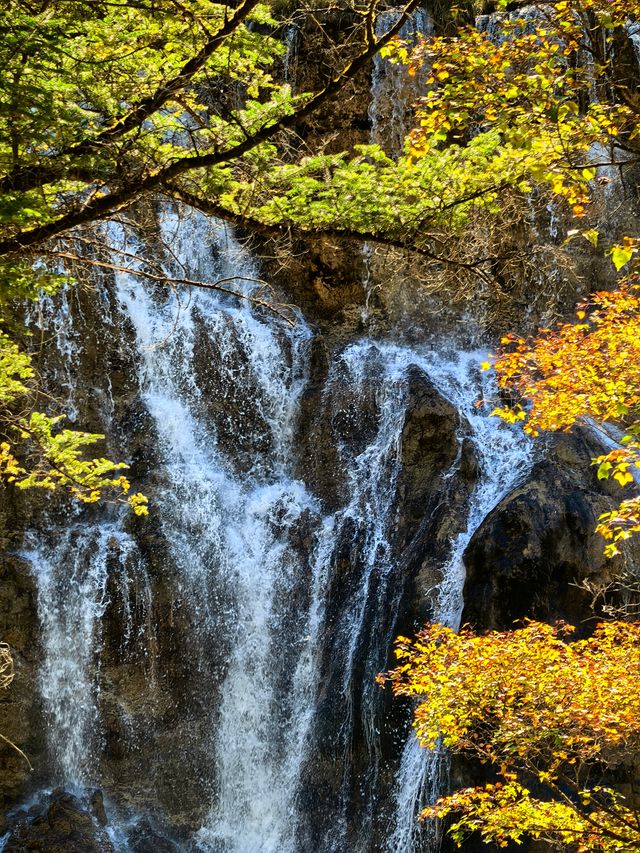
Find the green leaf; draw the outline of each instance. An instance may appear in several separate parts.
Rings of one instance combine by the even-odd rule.
[[[611,251],[611,259],[617,271],[619,271],[630,261],[633,256],[634,252],[633,248],[621,246],[618,245],[613,247]]]

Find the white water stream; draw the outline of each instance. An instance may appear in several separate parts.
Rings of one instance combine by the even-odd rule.
[[[93,527],[71,524],[57,541],[47,547],[42,543],[22,553],[33,564],[38,586],[38,608],[41,630],[40,636],[44,653],[39,685],[46,712],[48,744],[55,764],[54,782],[74,786],[85,786],[98,783],[94,758],[101,746],[97,688],[102,619],[107,606],[107,582],[109,573],[127,577],[138,561],[135,544],[117,525],[103,524]]]
[[[408,368],[421,370],[467,419],[483,473],[471,501],[467,528],[453,543],[438,597],[438,618],[455,626],[460,615],[463,574],[461,553],[482,518],[525,470],[529,456],[521,438],[473,404],[488,391],[477,368],[480,354],[446,354],[366,340],[351,345],[334,361],[326,381],[325,398],[329,406],[335,389],[347,388],[355,401],[374,395],[375,420],[364,443],[353,443],[348,429],[335,439],[349,497],[344,507],[323,516],[318,498],[292,476],[297,452],[294,439],[301,397],[307,382],[310,330],[300,317],[293,328],[214,291],[175,292],[146,286],[137,275],[116,273],[115,302],[134,335],[140,392],[157,433],[157,505],[176,574],[176,595],[186,602],[193,625],[193,655],[204,654],[216,639],[230,651],[211,711],[208,776],[214,793],[207,819],[193,838],[199,850],[235,853],[293,853],[302,849],[345,852],[370,849],[381,770],[379,692],[372,679],[387,663],[401,592],[393,556],[402,429],[409,397]],[[142,557],[134,540],[113,520],[72,526],[58,539],[33,534],[29,555],[36,575],[44,658],[40,679],[56,781],[73,786],[100,784],[100,683],[101,621],[109,605],[108,574],[119,577],[118,597],[128,602],[127,584],[136,582],[150,596]],[[209,281],[233,275],[237,286],[250,292],[256,269],[223,227],[202,217],[166,210],[160,220],[163,240],[172,247],[167,271]],[[329,834],[299,846],[305,823],[301,793],[313,772],[327,660],[335,693],[334,750],[342,779]],[[396,805],[389,851],[431,849],[418,846],[415,816],[436,771],[427,756],[408,742],[396,783]],[[369,765],[364,777],[355,778],[351,752],[357,730],[364,733]],[[136,255],[145,249],[122,226],[109,225],[109,243]],[[348,588],[335,603],[336,571],[346,547],[350,569]],[[355,788],[363,792],[358,837],[354,842],[350,799]],[[305,523],[310,531],[305,552],[291,547],[291,536]],[[240,462],[227,438],[229,417],[241,452]],[[223,396],[223,405],[211,410],[213,392]]]
[[[479,465],[479,478],[469,503],[466,527],[452,542],[450,558],[442,569],[442,579],[438,587],[433,619],[458,631],[463,607],[463,591],[465,576],[463,554],[474,533],[489,513],[517,484],[529,471],[532,459],[532,445],[520,430],[507,428],[499,419],[490,417],[491,401],[497,399],[497,391],[488,374],[479,373],[479,365],[484,359],[484,353],[458,353],[455,358],[432,366],[429,375],[446,398],[456,405],[458,411],[465,415],[471,429],[470,435]],[[439,794],[442,774],[446,769],[446,756],[421,749],[412,732],[403,751],[396,791],[396,816],[388,847],[389,853],[413,853],[423,831],[416,820],[416,815]],[[431,843],[437,847],[439,841],[431,829]],[[477,405],[481,401],[489,401],[489,405]]]

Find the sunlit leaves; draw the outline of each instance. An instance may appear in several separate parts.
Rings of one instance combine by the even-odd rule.
[[[437,37],[424,36],[413,49],[397,39],[386,52],[416,73],[420,68],[428,69],[428,91],[417,103],[416,128],[411,132],[408,143],[411,156],[419,158],[453,143],[463,144],[491,130],[498,133],[507,158],[520,169],[520,186],[525,193],[534,182],[566,202],[577,218],[587,214],[592,180],[598,175],[592,159],[594,143],[607,150],[622,133],[631,141],[638,133],[638,104],[627,96],[628,81],[620,78],[615,69],[616,55],[614,41],[638,12],[635,3],[590,1],[578,3],[571,1],[537,7],[533,4],[520,11],[493,17],[487,26],[460,26],[453,35]]]
[[[640,403],[640,290],[635,282],[629,281],[616,291],[595,293],[577,312],[578,322],[561,324],[553,329],[542,330],[531,340],[508,334],[501,340],[502,348],[493,362],[501,388],[516,392],[529,401],[524,429],[534,436],[541,430],[567,429],[580,418],[591,418],[601,421],[618,421],[634,413]],[[499,413],[507,415],[504,409]]]
[[[52,491],[61,486],[67,488],[73,497],[86,504],[98,502],[106,490],[115,494],[127,495],[130,490],[130,483],[124,475],[116,473],[128,468],[125,463],[115,463],[105,458],[86,459],[83,455],[85,449],[104,439],[103,435],[58,428],[62,416],[51,417],[39,412],[31,412],[28,417],[16,421],[15,428],[22,440],[33,445],[37,452],[37,461],[29,466],[28,470],[14,465],[12,471],[5,469],[9,481],[14,483],[20,489],[36,488]],[[139,493],[128,498],[128,502],[137,516],[147,514],[146,498]]]
[[[196,138],[200,151],[225,141],[225,134],[238,128],[238,121],[225,120],[224,126],[210,127],[206,120],[211,96],[204,91],[219,83],[242,86],[251,97],[276,89],[269,67],[284,51],[283,44],[260,29],[276,25],[267,4],[254,7],[228,40],[222,42],[200,69],[145,119],[143,134],[136,123],[124,145],[112,146],[107,139],[91,150],[86,145],[122,120],[128,110],[153,95],[180,72],[187,62],[205,47],[212,34],[223,25],[229,14],[228,4],[187,0],[178,7],[169,1],[150,4],[107,3],[77,4],[56,0],[39,13],[28,11],[26,4],[14,1],[4,4],[0,17],[2,76],[0,90],[0,167],[8,171],[13,166],[35,165],[68,151],[68,159],[60,163],[63,180],[79,166],[104,178],[115,177],[117,164],[122,169],[153,160],[159,143],[171,145],[173,157],[186,156]],[[193,138],[186,147],[179,133],[187,129]],[[73,155],[74,147],[88,153]]]
[[[125,500],[137,516],[147,514],[147,498],[140,494],[128,495],[130,488],[129,480],[120,472],[129,467],[123,463],[115,463],[105,458],[85,458],[84,451],[103,439],[102,435],[60,428],[61,416],[51,417],[33,410],[24,415],[20,409],[29,408],[29,396],[35,386],[35,373],[30,356],[4,333],[0,331],[0,404],[2,411],[0,422],[7,440],[0,441],[0,478],[22,490],[36,488],[52,491],[61,488],[83,503],[95,503],[106,494],[118,500]],[[23,295],[18,287],[15,294]]]
[[[621,244],[613,245],[610,251],[611,260],[618,272],[628,265],[638,250],[639,239],[626,236]]]
[[[635,683],[640,662],[640,624],[612,623],[600,625],[589,639],[572,641],[570,626],[554,627],[533,622],[518,630],[477,636],[465,628],[458,634],[440,625],[429,625],[412,640],[399,637],[396,646],[397,668],[381,678],[390,681],[395,694],[419,699],[415,717],[416,734],[423,746],[437,749],[442,744],[453,751],[474,756],[496,768],[497,782],[456,792],[424,811],[424,817],[456,816],[451,832],[458,842],[475,830],[486,840],[503,845],[526,835],[582,850],[609,851],[638,849],[640,834],[632,804],[600,781],[605,767],[633,773],[633,764],[640,753],[640,694]]]
[[[33,378],[35,373],[28,355],[20,351],[19,347],[6,335],[0,332],[0,405],[5,406],[20,396],[28,392],[27,382]]]
[[[553,329],[541,330],[534,339],[524,339],[514,335],[505,336],[494,363],[499,386],[510,393],[514,392],[527,403],[498,407],[494,413],[511,423],[522,421],[525,431],[534,437],[542,430],[567,430],[577,421],[588,419],[613,423],[621,430],[620,446],[594,460],[600,479],[614,479],[621,487],[634,483],[634,471],[640,469],[640,443],[638,439],[638,419],[640,415],[640,286],[631,278],[616,291],[597,293],[576,311],[577,322],[561,324]],[[619,552],[616,543],[640,530],[640,502],[630,498],[614,512],[601,516],[597,529],[608,541],[606,552],[609,556]],[[635,240],[622,245],[631,253],[635,252]]]

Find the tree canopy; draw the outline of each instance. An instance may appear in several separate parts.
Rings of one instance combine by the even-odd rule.
[[[376,36],[377,2],[343,4],[352,20],[331,48],[333,68],[315,91],[296,92],[272,69],[283,59],[283,16],[277,5],[246,0],[233,6],[201,0],[153,2],[28,2],[12,0],[0,15],[2,82],[0,169],[1,204],[0,257],[11,257],[50,246],[47,241],[126,207],[149,192],[179,199],[234,222],[280,231],[293,228],[389,242],[452,262],[442,242],[443,228],[454,235],[478,206],[497,212],[505,191],[528,192],[537,184],[571,203],[576,214],[582,213],[595,171],[589,151],[595,142],[602,145],[605,159],[635,150],[635,124],[640,106],[633,91],[632,72],[619,59],[622,31],[637,11],[631,3],[556,3],[505,15],[491,32],[451,21],[452,35],[421,37],[414,48],[397,38],[404,22],[421,3],[413,0],[402,7],[386,31]],[[300,146],[296,131],[364,70],[380,50],[415,71],[428,67],[427,94],[417,102],[416,125],[401,156],[390,158],[374,145],[329,155]],[[607,96],[588,99],[584,94],[593,87]],[[314,18],[312,6],[296,12]]]

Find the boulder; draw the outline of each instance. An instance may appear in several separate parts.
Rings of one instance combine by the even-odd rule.
[[[463,619],[479,629],[506,628],[525,617],[546,621],[564,620],[577,625],[595,615],[590,610],[592,596],[579,585],[585,581],[607,583],[624,567],[624,558],[609,560],[603,555],[604,541],[595,531],[599,515],[614,508],[627,493],[612,483],[598,481],[590,460],[603,450],[594,435],[584,428],[550,439],[546,458],[534,465],[529,477],[501,501],[482,523],[472,538],[464,554],[467,575],[464,592],[465,604]]]
[[[81,799],[62,789],[56,789],[42,803],[16,815],[7,840],[3,849],[9,853],[32,851],[39,853],[111,853],[115,850],[104,828],[106,817],[100,792],[94,792],[87,798]]]

